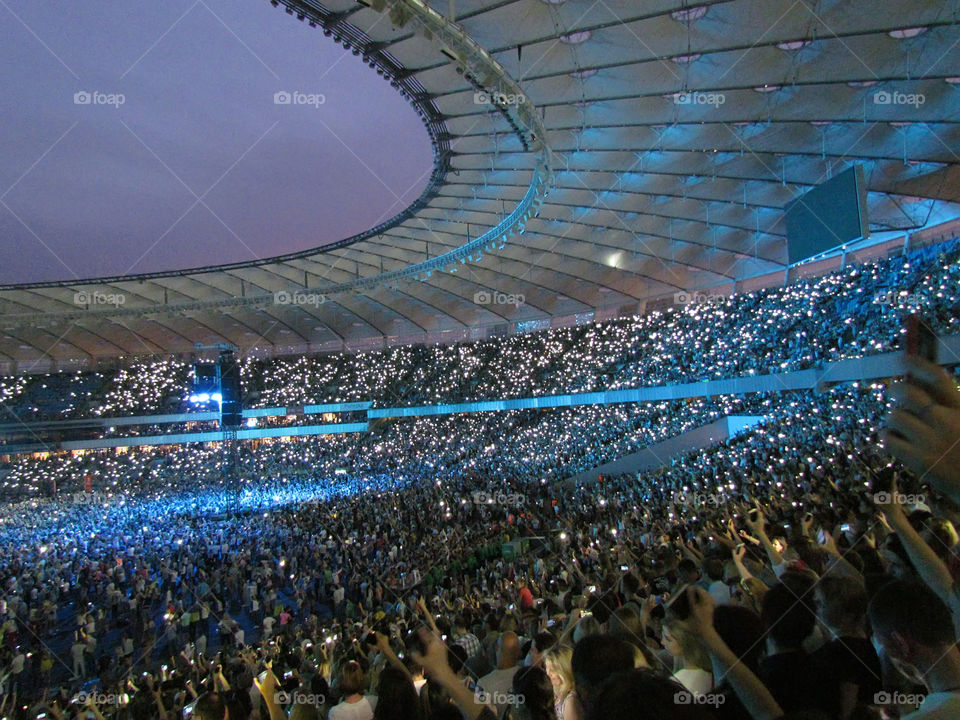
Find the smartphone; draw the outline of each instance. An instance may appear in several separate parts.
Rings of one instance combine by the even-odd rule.
[[[183,720],[187,720],[193,716],[196,700],[184,706],[182,713]]]
[[[595,593],[596,591],[596,586],[594,585],[592,585],[588,587],[588,591],[591,593]]]
[[[628,571],[629,567],[628,565],[620,565],[620,569],[623,573],[624,572]]]
[[[820,545],[824,544],[826,540],[826,536],[824,530],[821,528],[818,532],[817,536],[817,540]]]
[[[938,356],[938,340],[936,335],[925,320],[915,313],[905,317],[905,353],[909,355],[923,358],[936,364]]]
[[[284,673],[284,679],[288,679],[292,678],[294,674],[292,670],[291,670]]]
[[[268,673],[268,671],[264,670],[263,672],[259,673],[258,678],[259,683],[264,683],[267,677]]]

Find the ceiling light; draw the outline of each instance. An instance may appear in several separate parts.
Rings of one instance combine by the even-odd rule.
[[[764,85],[753,88],[756,92],[763,93],[769,93],[779,90],[783,87],[779,85]]]
[[[592,36],[592,31],[588,30],[581,31],[577,31],[564,35],[560,36],[559,40],[565,44],[574,45],[581,44],[589,40]]]
[[[672,59],[675,63],[680,64],[688,64],[694,62],[702,56],[700,53],[694,53],[696,54],[682,55],[673,57]]]
[[[893,30],[888,33],[893,39],[908,39],[916,37],[928,30],[924,25],[920,27],[915,27]]]
[[[676,10],[671,13],[671,16],[675,21],[687,23],[700,19],[706,14],[708,7],[704,5]]]
[[[794,41],[790,41],[778,43],[777,47],[786,51],[797,51],[810,44],[811,40],[798,40]]]
[[[583,80],[591,77],[597,74],[599,71],[596,67],[591,69],[580,70],[570,73],[571,77],[576,79]]]
[[[878,80],[860,80],[856,81],[848,81],[848,86],[857,88],[860,87],[868,87],[877,84]]]

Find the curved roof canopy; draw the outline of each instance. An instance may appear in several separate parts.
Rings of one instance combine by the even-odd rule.
[[[380,346],[386,338],[468,337],[480,327],[589,312],[780,270],[787,264],[783,207],[798,195],[855,163],[864,165],[873,233],[902,232],[955,216],[960,184],[960,62],[957,2],[883,0],[604,0],[594,3],[572,0],[282,0],[275,10],[317,26],[317,42],[341,41],[389,79],[423,117],[437,150],[432,182],[412,208],[378,228],[319,250],[258,262],[194,271],[0,288],[0,360],[24,368],[45,356],[60,364],[122,355],[190,351],[195,343],[227,343],[277,352]],[[97,293],[124,297],[123,305],[89,301]]]

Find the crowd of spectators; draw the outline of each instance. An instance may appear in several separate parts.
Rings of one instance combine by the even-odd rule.
[[[326,483],[343,475],[358,479],[388,473],[399,478],[419,476],[426,472],[439,480],[482,471],[524,477],[560,479],[618,458],[732,414],[764,414],[775,400],[765,395],[725,396],[643,404],[602,405],[388,420],[368,434],[302,437],[291,442],[265,441],[255,447],[245,444],[239,451],[237,471],[243,486],[298,480]],[[88,476],[106,493],[141,496],[175,492],[194,492],[199,486],[223,484],[229,462],[221,446],[196,444],[133,449],[76,452],[36,457],[29,455],[16,456],[3,469],[0,497],[11,500],[49,496],[55,490],[63,495],[82,491]]]
[[[539,720],[875,719],[908,715],[920,720],[960,717],[960,536],[960,397],[954,377],[933,364],[907,358],[902,383],[845,384],[826,389],[645,403],[386,419],[363,434],[242,443],[235,458],[214,443],[17,458],[0,471],[6,504],[0,510],[0,719],[15,720],[429,720],[444,718]],[[464,345],[246,364],[247,386],[265,406],[364,398],[383,405],[509,397],[671,383],[794,369],[898,348],[903,312],[921,309],[940,333],[957,333],[957,247],[843,271],[790,288],[703,302],[641,318]],[[70,387],[53,416],[129,414],[176,406],[189,365],[167,360],[116,374],[82,374],[0,382],[0,398],[14,410]],[[571,483],[573,475],[732,414],[763,416],[763,421],[720,443],[671,458],[654,471]]]
[[[960,239],[877,262],[855,266],[783,287],[727,297],[702,293],[684,294],[673,308],[636,317],[451,345],[398,347],[370,353],[331,353],[292,359],[242,360],[241,371],[248,407],[284,407],[369,400],[376,408],[463,402],[664,385],[806,369],[827,362],[881,353],[896,345],[904,311],[921,312],[940,335],[959,334]],[[0,378],[0,396],[7,421],[50,420],[95,416],[104,417],[187,411],[191,365],[183,359],[140,360],[128,369],[43,375],[26,383],[20,378]]]
[[[272,457],[277,470],[234,491],[213,479],[167,488],[169,475],[149,473],[178,459],[157,454],[141,466],[141,483],[127,492],[117,489],[22,501],[0,513],[3,715],[18,718],[147,718],[198,715],[206,720],[317,718],[668,718],[889,717],[923,703],[917,718],[960,717],[960,655],[956,648],[957,515],[960,397],[950,376],[932,365],[913,363],[907,385],[844,385],[822,393],[787,393],[764,399],[766,421],[712,447],[675,458],[657,471],[574,485],[544,478],[536,458],[521,461],[528,447],[559,455],[572,444],[570,434],[538,435],[529,446],[508,426],[485,463],[451,449],[485,430],[473,415],[425,441],[410,435],[393,468],[320,478],[291,471],[300,443],[250,448],[245,462]],[[668,425],[683,408],[668,404],[643,422]],[[458,473],[437,464],[448,456],[459,458]]]

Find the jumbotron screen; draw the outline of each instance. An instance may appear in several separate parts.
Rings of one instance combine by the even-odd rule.
[[[849,242],[869,236],[866,195],[862,166],[857,165],[822,183],[787,205],[785,209],[789,262],[793,264],[821,254]]]

